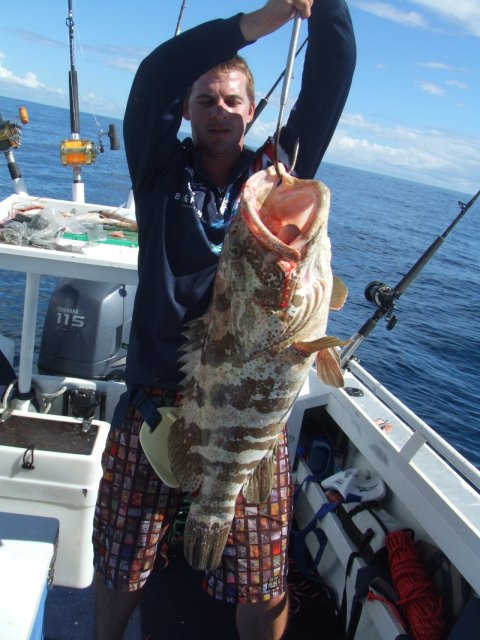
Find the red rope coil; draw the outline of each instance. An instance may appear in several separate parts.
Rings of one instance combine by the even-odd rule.
[[[445,637],[446,629],[443,613],[443,601],[436,592],[434,585],[423,564],[416,549],[411,532],[407,531],[396,531],[387,535],[386,542],[388,553],[388,560],[393,583],[399,595],[398,606],[402,608],[409,623],[414,640],[441,640]]]

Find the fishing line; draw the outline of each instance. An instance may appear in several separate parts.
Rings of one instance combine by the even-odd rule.
[[[95,112],[92,97],[94,93],[91,89],[88,79],[88,67],[85,56],[83,48],[81,35],[77,25],[75,23],[77,37],[75,38],[78,43],[80,54],[83,64],[85,70],[85,74],[87,86],[87,100],[89,101],[91,114],[98,129],[101,131],[102,129]],[[76,0],[73,0],[73,4],[75,9],[75,15],[79,15],[78,8]]]

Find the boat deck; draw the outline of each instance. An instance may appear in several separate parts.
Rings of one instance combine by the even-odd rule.
[[[203,591],[200,585],[202,573],[192,571],[182,556],[171,553],[169,566],[165,569],[156,569],[151,575],[147,583],[141,604],[134,613],[124,636],[124,640],[228,640],[237,638],[235,627],[235,606],[217,602]],[[44,623],[44,640],[84,640],[94,637],[94,588],[78,589],[55,587],[47,595]],[[322,623],[320,598],[302,598],[300,611],[292,616],[284,640],[292,640],[306,636],[307,630]],[[330,635],[322,624],[327,634],[321,636],[326,640],[333,640],[336,636]],[[298,604],[297,598],[291,598],[292,603]]]
[[[200,639],[235,638],[234,607],[217,602],[200,588],[201,574],[190,569],[182,557],[174,555],[166,569],[155,569],[146,585],[142,602],[131,618],[124,640],[165,640],[169,638],[179,640],[196,638]],[[45,640],[83,640],[94,637],[94,591],[92,586],[86,589],[73,589],[54,586],[47,596],[44,623]]]

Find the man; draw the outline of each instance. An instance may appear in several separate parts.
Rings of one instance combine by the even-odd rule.
[[[182,494],[163,485],[151,468],[137,441],[141,423],[156,413],[155,407],[177,405],[182,376],[178,364],[184,323],[206,312],[225,231],[235,211],[243,184],[250,175],[273,161],[271,140],[255,153],[244,148],[244,131],[254,115],[253,81],[244,61],[236,55],[240,49],[286,24],[297,9],[309,24],[309,37],[299,98],[280,137],[280,158],[288,167],[298,138],[299,152],[295,173],[302,178],[313,178],[333,134],[348,95],[355,62],[355,43],[349,13],[343,0],[268,0],[260,10],[203,24],[162,44],[141,63],[131,89],[124,122],[124,138],[135,198],[139,235],[139,278],[127,361],[126,380],[128,388],[115,412],[103,460],[104,474],[99,491],[94,526],[96,581],[96,640],[120,639],[154,563],[157,546],[177,510]],[[286,581],[286,553],[292,505],[285,432],[277,448],[274,485],[269,500],[261,505],[247,505],[240,495],[221,567],[205,576],[205,589],[218,599],[237,603],[237,627],[240,639],[279,639],[284,632],[287,616]],[[176,138],[183,117],[191,122],[192,138],[181,142]]]

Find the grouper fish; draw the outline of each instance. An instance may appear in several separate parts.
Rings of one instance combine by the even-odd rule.
[[[188,325],[185,334],[188,340],[183,357],[183,400],[168,436],[168,455],[173,473],[183,490],[197,493],[191,505],[184,533],[184,550],[187,561],[196,569],[214,569],[219,565],[234,514],[235,502],[241,490],[248,501],[262,503],[268,496],[272,487],[273,456],[279,433],[314,361],[319,377],[330,386],[344,386],[336,348],[343,341],[325,336],[329,309],[341,309],[347,294],[345,286],[332,275],[330,242],[327,232],[330,192],[320,181],[295,179],[280,165],[282,177],[280,182],[273,167],[253,174],[245,184],[238,211],[226,235],[215,279],[211,304],[206,314]]]

